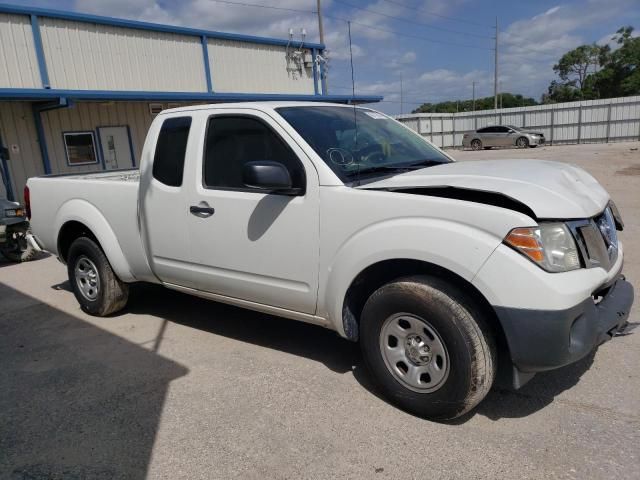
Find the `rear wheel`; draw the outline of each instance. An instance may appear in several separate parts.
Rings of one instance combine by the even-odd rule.
[[[529,146],[529,140],[525,137],[519,137],[516,142],[516,146],[520,148],[525,148]]]
[[[30,234],[30,231],[28,223],[22,223],[20,224],[8,226],[6,232],[6,241],[0,248],[1,254],[11,261],[16,262],[26,262],[34,259],[37,254],[36,250],[31,245],[28,241],[26,236]]]
[[[117,278],[101,248],[92,239],[85,237],[80,237],[73,242],[69,250],[67,261],[68,274],[73,292],[81,307],[87,313],[97,316],[105,316],[121,310],[127,303],[129,290],[128,285]]]
[[[473,139],[470,144],[473,151],[474,150],[479,150],[483,148],[482,143],[479,139]]]
[[[436,420],[456,418],[474,408],[487,394],[495,376],[496,356],[493,338],[487,328],[481,311],[456,287],[437,278],[428,276],[417,276],[398,280],[381,287],[366,302],[361,318],[361,347],[365,362],[371,373],[374,381],[389,400],[404,410],[423,417]]]

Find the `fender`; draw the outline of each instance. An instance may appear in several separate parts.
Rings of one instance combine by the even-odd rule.
[[[470,282],[493,252],[501,243],[501,239],[496,235],[472,226],[441,219],[418,217],[406,217],[387,220],[372,224],[355,233],[342,244],[324,270],[320,285],[325,287],[325,291],[319,291],[318,315],[327,318],[340,335],[345,336],[342,319],[342,311],[345,295],[354,278],[367,267],[384,260],[407,259],[422,261],[437,265],[450,271]]]
[[[114,232],[110,225],[102,213],[93,205],[85,200],[75,198],[64,203],[57,212],[54,224],[56,235],[56,250],[57,248],[57,237],[63,225],[70,221],[76,221],[83,224],[93,232],[101,246],[115,273],[123,282],[132,282],[136,280],[126,259],[122,249]]]

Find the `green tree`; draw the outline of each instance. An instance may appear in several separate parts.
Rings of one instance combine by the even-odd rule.
[[[603,69],[596,74],[592,80],[593,88],[598,90],[603,98],[619,96],[635,95],[640,94],[640,37],[632,37],[634,27],[629,26],[620,28],[612,39],[620,46],[606,55]]]
[[[566,53],[562,56],[557,64],[553,66],[553,69],[565,84],[576,87],[580,92],[584,91],[585,82],[589,74],[595,72],[599,66],[604,47],[594,44],[590,45],[582,45]]]
[[[612,39],[616,42],[617,47],[612,49],[608,46],[583,45],[563,55],[558,63],[553,67],[561,81],[553,80],[549,86],[547,92],[542,97],[542,103],[551,103],[573,101],[583,99],[608,98],[640,94],[640,38],[633,36],[634,27],[629,26],[620,28]]]
[[[473,100],[469,99],[458,100],[435,103],[426,103],[415,109],[412,113],[449,113],[473,111],[474,107]],[[503,108],[519,107],[526,106],[537,105],[536,100],[530,97],[525,97],[520,94],[502,93],[499,100],[499,104],[501,103]],[[475,99],[475,110],[488,110],[494,108],[494,96]]]

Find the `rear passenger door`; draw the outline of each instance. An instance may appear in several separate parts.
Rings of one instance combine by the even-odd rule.
[[[190,269],[190,244],[187,221],[187,195],[185,189],[186,158],[194,155],[189,151],[195,148],[192,132],[192,116],[182,115],[165,118],[162,122],[153,124],[147,138],[147,143],[157,138],[155,145],[145,145],[144,154],[152,158],[143,158],[139,191],[139,204],[142,237],[153,272],[163,282],[187,286],[191,284]]]

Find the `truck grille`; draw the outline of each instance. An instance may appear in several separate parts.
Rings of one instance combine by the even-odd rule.
[[[573,233],[585,264],[586,268],[601,267],[608,271],[615,264],[618,254],[618,241],[615,223],[613,216],[608,206],[603,213],[593,219],[569,222],[569,226]]]

